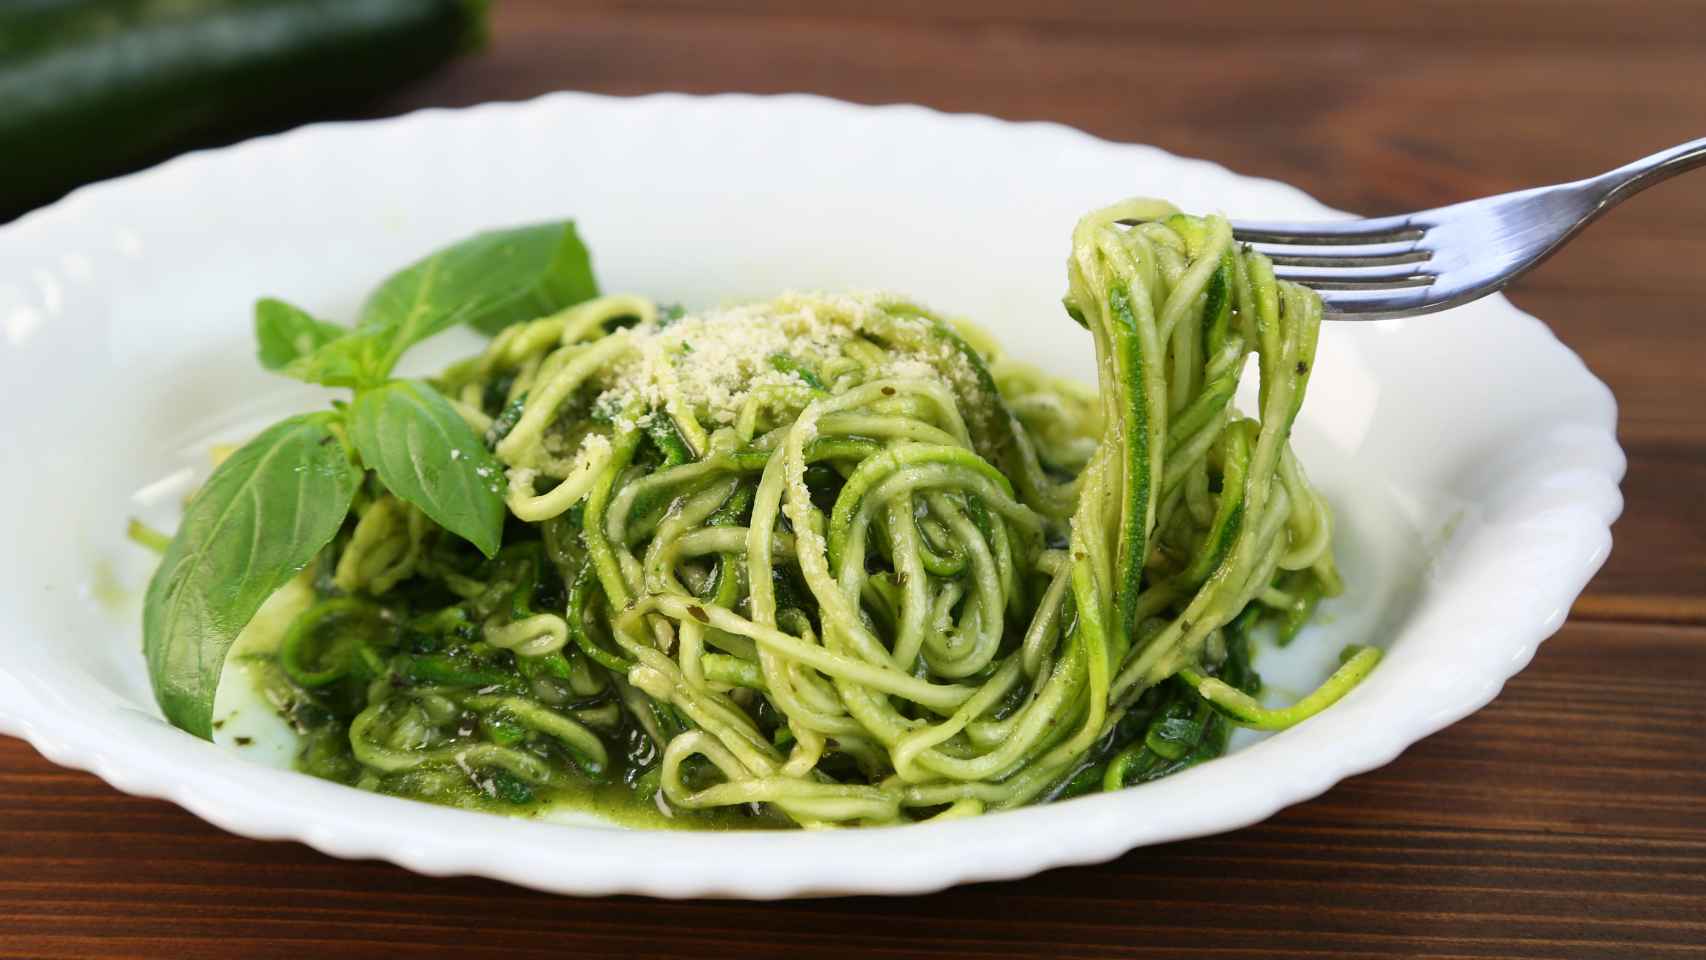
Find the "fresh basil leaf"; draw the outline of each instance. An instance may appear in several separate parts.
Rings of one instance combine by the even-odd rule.
[[[390,277],[371,295],[363,307],[357,329],[362,345],[364,368],[373,383],[384,379],[407,348],[452,326],[465,323],[491,334],[515,322],[537,318],[597,295],[588,253],[570,221],[562,221],[481,233],[429,255]]]
[[[283,370],[285,374],[304,381],[335,387],[357,387],[383,381],[383,377],[374,377],[369,371],[369,357],[373,350],[371,338],[358,331],[346,332],[340,338],[327,342],[311,353],[297,358],[289,363]]]
[[[382,384],[404,352],[413,345],[452,326],[465,323],[491,334],[513,323],[539,317],[598,295],[588,253],[569,220],[481,233],[436,252],[392,275],[369,298],[353,331],[329,325],[314,330],[341,334],[290,360],[283,372],[298,378],[327,385],[365,387]]]
[[[144,651],[157,701],[170,722],[198,736],[211,739],[213,700],[229,647],[263,602],[307,565],[340,529],[363,474],[328,425],[332,415],[322,413],[290,418],[269,428],[226,459],[189,503],[180,526],[148,587],[144,612]]]
[[[470,541],[488,557],[495,555],[500,544],[506,509],[503,497],[503,469],[480,438],[444,397],[427,384],[399,379],[359,393],[351,409],[350,432],[365,465],[376,471],[381,481],[391,493],[415,505],[437,524]]]
[[[506,327],[538,318],[598,296],[600,291],[593,270],[589,251],[579,236],[573,221],[561,221],[499,232],[499,243],[533,248],[533,257],[538,261],[549,250],[549,257],[532,275],[532,282],[508,299],[497,299],[462,320],[485,334],[494,335]],[[525,264],[516,267],[522,277],[530,276]]]
[[[348,328],[318,320],[304,310],[278,299],[266,298],[256,302],[254,322],[259,361],[265,369],[277,371],[316,352],[327,344],[351,332]]]

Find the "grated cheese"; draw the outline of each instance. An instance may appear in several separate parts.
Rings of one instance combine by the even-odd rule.
[[[876,293],[790,294],[771,300],[688,314],[665,327],[635,331],[637,350],[615,367],[596,405],[613,419],[619,431],[647,425],[645,417],[635,422],[626,412],[663,410],[674,397],[685,400],[708,425],[731,426],[753,393],[780,388],[805,388],[809,384],[795,371],[775,368],[772,358],[782,355],[808,368],[821,368],[824,362],[844,356],[846,344],[868,328],[890,298]],[[896,355],[879,375],[942,378],[932,363],[915,355]],[[941,357],[956,380],[960,379],[953,365],[965,363],[955,350],[945,349]],[[965,379],[975,382],[968,365]]]

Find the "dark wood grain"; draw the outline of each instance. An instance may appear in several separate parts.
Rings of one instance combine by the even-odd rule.
[[[0,740],[0,957],[156,957],[744,955],[1220,957],[1638,958],[1706,956],[1706,447],[1706,173],[1636,197],[1514,288],[1512,300],[1545,320],[1616,391],[1629,469],[1614,553],[1563,629],[1490,707],[1410,749],[1395,762],[1242,832],[1132,853],[1112,863],[922,897],[759,904],[553,898],[483,880],[423,878],[384,864],[337,862],[298,845],[227,836],[170,805],[121,795],[88,775],[59,770],[16,740]],[[1113,139],[1140,141],[1295,183],[1337,207],[1382,214],[1586,174],[1706,130],[1706,7],[1696,0],[1376,0],[1303,4],[1226,0],[1214,4],[891,0],[817,7],[776,0],[671,0],[660,2],[510,0],[499,5],[492,48],[352,116],[529,96],[552,90],[812,91],[864,102],[909,101],[1012,118],[1060,120]]]
[[[481,880],[424,878],[383,864],[337,862],[294,844],[266,844],[226,835],[167,804],[122,796],[89,776],[54,769],[13,740],[0,746],[0,952],[45,956],[300,957],[303,952],[383,950],[394,956],[518,957],[643,952],[785,957],[828,946],[869,956],[1004,957],[1083,955],[1138,957],[1640,957],[1695,956],[1706,937],[1706,740],[1698,734],[1706,720],[1706,627],[1567,626],[1491,707],[1411,749],[1394,763],[1242,832],[1139,851],[1106,865],[1052,871],[1027,881],[973,886],[927,897],[820,900],[775,904],[564,899]]]

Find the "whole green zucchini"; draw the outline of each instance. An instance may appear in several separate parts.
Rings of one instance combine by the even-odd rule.
[[[418,75],[484,39],[485,0],[5,0],[0,3],[0,221],[53,198],[81,183],[120,173],[185,148],[276,127],[335,104],[347,104]]]

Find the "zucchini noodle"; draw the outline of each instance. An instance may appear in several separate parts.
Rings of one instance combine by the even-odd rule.
[[[1378,652],[1362,649],[1322,688],[1288,709],[1264,708],[1250,660],[1251,637],[1268,625],[1285,642],[1341,584],[1331,554],[1333,517],[1287,443],[1311,374],[1323,307],[1313,292],[1276,279],[1268,259],[1235,244],[1226,220],[1185,216],[1157,201],[1131,200],[1086,215],[1073,231],[1065,309],[1093,337],[1099,390],[1056,379],[1006,355],[984,332],[888,294],[796,295],[691,316],[635,296],[604,296],[502,331],[480,355],[452,366],[432,383],[485,439],[503,467],[509,519],[502,550],[489,561],[369,479],[344,530],[309,573],[321,598],[290,626],[267,693],[304,735],[303,768],[360,787],[467,805],[543,804],[578,783],[611,784],[667,815],[702,824],[836,826],[957,817],[1144,782],[1221,754],[1234,724],[1278,730],[1330,705],[1371,669]],[[1259,376],[1257,410],[1240,415],[1231,400],[1247,367]]]

